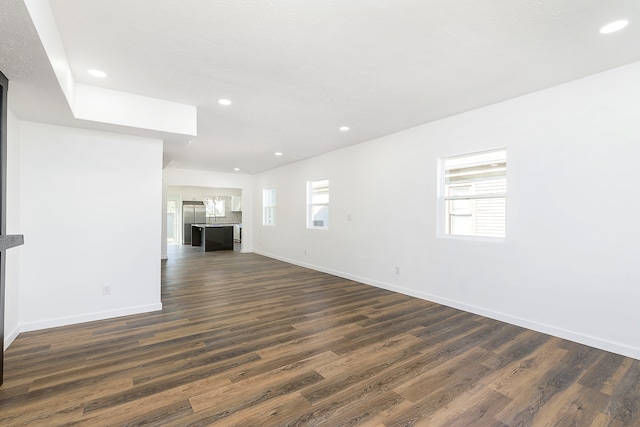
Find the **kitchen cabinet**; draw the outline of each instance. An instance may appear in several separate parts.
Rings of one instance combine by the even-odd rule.
[[[203,246],[204,251],[233,250],[234,246],[233,237],[233,232],[234,226],[229,225],[197,224],[192,224],[192,237],[191,246]]]
[[[242,210],[242,197],[240,196],[231,196],[231,211],[234,212],[241,212]]]

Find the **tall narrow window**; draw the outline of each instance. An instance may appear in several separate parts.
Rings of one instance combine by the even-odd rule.
[[[322,179],[324,180],[308,181],[307,184],[307,228],[329,229],[329,179]]]
[[[270,188],[272,189],[263,189],[263,225],[274,226],[276,218],[276,189]]]
[[[440,194],[443,217],[441,228],[445,235],[454,235],[495,237],[505,237],[506,211],[506,190],[507,186],[506,165],[506,149],[497,150],[441,159],[441,170],[443,174],[441,182]]]

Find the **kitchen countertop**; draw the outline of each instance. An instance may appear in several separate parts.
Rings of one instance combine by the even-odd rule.
[[[228,227],[238,225],[242,226],[240,225],[242,224],[234,223],[211,223],[209,224],[190,224],[193,226],[205,228],[216,227]]]

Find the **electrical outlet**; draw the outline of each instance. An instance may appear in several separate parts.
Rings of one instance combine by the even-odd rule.
[[[396,274],[400,274],[400,267],[398,266],[395,267],[395,272]]]
[[[102,288],[102,294],[105,295],[111,295],[111,285],[109,284],[104,284]]]
[[[347,216],[347,221],[352,221],[352,216],[353,215],[349,214]]]
[[[304,253],[305,257],[307,255],[307,251],[305,248]]]

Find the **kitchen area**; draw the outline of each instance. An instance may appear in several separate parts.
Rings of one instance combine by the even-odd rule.
[[[204,251],[219,250],[240,250],[242,239],[242,196],[241,189],[168,186],[167,219],[167,230],[168,244],[176,244],[202,246]]]

